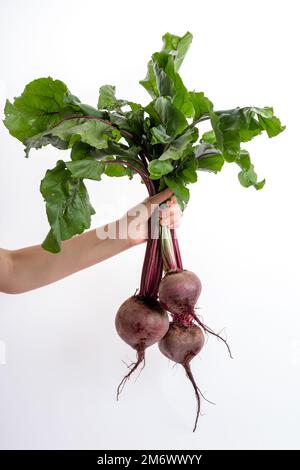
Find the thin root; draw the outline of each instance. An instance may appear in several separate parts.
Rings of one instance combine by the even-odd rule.
[[[185,361],[185,363],[183,365],[184,368],[187,376],[190,381],[191,382],[194,389],[195,394],[196,398],[197,405],[196,412],[196,416],[193,431],[194,432],[196,431],[198,420],[200,412],[200,396],[199,389],[192,374],[190,366],[188,361]]]
[[[203,323],[195,313],[196,312],[191,312],[191,314],[193,318],[202,328],[205,332],[212,335],[216,337],[223,342],[226,346],[231,359],[233,359],[233,358],[230,347],[225,338],[224,338],[219,334],[215,332],[209,327]]]
[[[126,374],[120,383],[117,389],[117,401],[119,398],[119,396],[123,389],[126,383],[130,378],[130,377],[134,371],[138,368],[141,363],[143,363],[143,365],[142,369],[144,368],[145,364],[145,348],[144,343],[141,343],[138,348],[137,351],[137,358],[136,362],[131,364],[132,365],[126,366],[131,369],[130,370],[128,374]]]

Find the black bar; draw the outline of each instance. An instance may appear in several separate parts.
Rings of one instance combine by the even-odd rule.
[[[222,467],[238,464],[241,469],[245,465],[261,466],[266,458],[268,462],[268,467],[273,463],[277,465],[283,465],[286,467],[295,460],[295,451],[265,450],[226,451],[187,450],[148,450],[144,451],[138,450],[42,450],[2,450],[0,453],[0,467],[4,469],[12,467],[20,468],[29,465],[33,468],[52,468],[56,465],[78,466],[84,468],[98,468],[115,466],[132,469],[144,466],[144,468],[155,465],[168,466],[174,466],[175,464],[189,466],[202,466],[215,465],[219,463]]]

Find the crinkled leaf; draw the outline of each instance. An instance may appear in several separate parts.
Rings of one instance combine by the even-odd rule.
[[[167,33],[163,37],[163,50],[169,54],[174,58],[174,65],[176,72],[178,72],[192,41],[193,37],[191,33],[187,32],[184,36],[181,37]]]
[[[103,85],[105,86],[101,86],[99,90],[98,109],[103,110],[101,109],[112,110],[119,109],[119,108],[127,103],[126,101],[117,99],[115,95],[116,90],[115,86],[109,85]]]
[[[198,136],[198,132],[196,128],[192,128],[194,129],[190,129],[172,142],[159,158],[159,160],[168,160],[170,159],[175,160],[179,160],[184,154],[187,149],[191,147],[191,143],[195,142]]]
[[[5,116],[4,123],[11,134],[23,143],[28,139],[40,134],[56,125],[63,119],[68,116],[76,114],[80,115],[85,114],[101,117],[104,115],[91,106],[82,104],[79,99],[70,93],[66,85],[61,81],[48,77],[34,80],[27,85],[21,95],[15,98],[13,104],[7,100],[4,112]]]
[[[167,134],[171,136],[175,137],[179,134],[186,128],[188,124],[185,117],[172,103],[170,97],[159,97],[154,104],[154,108],[156,112],[160,119],[161,123],[165,126]]]
[[[198,169],[203,171],[207,171],[216,173],[220,171],[221,171],[222,168],[224,163],[224,158],[222,154],[207,154],[197,159],[198,165]]]
[[[140,149],[140,147],[132,145],[133,146],[129,147],[123,144],[110,141],[108,141],[106,148],[100,149],[91,149],[90,155],[95,158],[103,158],[107,156],[119,156],[123,159],[125,158],[133,161],[137,160],[137,156]]]
[[[121,177],[127,175],[126,168],[123,166],[119,164],[109,164],[105,165],[105,173],[107,176],[114,177]]]
[[[43,244],[43,248],[49,251],[56,252],[60,251],[60,245],[62,240],[66,240],[90,227],[91,217],[95,212],[90,203],[87,191],[83,182],[80,178],[73,178],[71,172],[66,168],[66,164],[60,160],[52,170],[47,170],[46,174],[41,183],[40,189],[46,204],[47,216],[51,229]]]
[[[92,119],[86,120],[83,118],[66,120],[52,129],[50,133],[69,143],[71,147],[76,140],[86,143],[95,148],[100,149],[107,147],[108,140],[118,141],[121,136],[119,131],[107,123],[97,120]]]
[[[79,99],[75,96],[70,93],[64,97],[64,100],[65,104],[70,104],[68,105],[72,106],[73,110],[78,112],[82,112],[80,114],[106,119],[108,117],[107,113],[99,110],[87,104],[81,103]]]
[[[203,134],[201,138],[201,142],[210,143],[210,144],[214,144],[216,143],[216,139],[215,132],[212,130],[211,130],[204,133]]]
[[[94,148],[89,145],[80,141],[75,143],[74,144],[71,150],[71,160],[74,161],[81,160],[86,158],[90,155],[90,151]]]
[[[195,158],[193,158],[183,169],[180,173],[180,175],[183,180],[185,184],[193,183],[197,182],[197,162]]]
[[[157,89],[156,79],[154,71],[153,64],[152,60],[150,60],[147,65],[147,74],[144,80],[140,80],[139,82],[148,92],[152,98],[153,99],[154,99],[159,96],[158,87]]]
[[[73,112],[73,109],[65,102],[65,98],[69,93],[66,85],[59,80],[54,80],[50,77],[46,78],[39,78],[27,84],[21,96],[15,98],[13,104],[7,100],[4,112],[5,114],[4,124],[12,135],[22,142],[29,138],[42,132],[58,123],[66,114]]]
[[[163,160],[165,161],[157,160],[153,160],[149,163],[148,168],[151,180],[152,179],[160,179],[162,176],[167,174],[173,171],[173,166],[170,160]]]
[[[37,149],[39,149],[50,144],[51,145],[59,149],[64,150],[68,148],[68,142],[65,141],[56,136],[54,136],[48,133],[41,133],[33,137],[26,139],[25,144],[25,155],[27,159],[32,148]]]
[[[105,165],[101,162],[91,159],[86,159],[82,160],[78,160],[65,163],[68,170],[69,170],[74,178],[84,178],[99,181],[101,177],[105,170]]]
[[[213,106],[210,100],[205,96],[203,92],[198,92],[192,91],[194,92],[189,92],[189,98],[192,104],[194,109],[194,113],[193,118],[195,122],[197,120],[206,114],[209,114],[213,107]]]
[[[197,163],[197,169],[204,171],[214,172],[215,173],[219,172],[222,168],[224,163],[224,158],[220,151],[213,146],[212,144],[208,143],[202,143],[194,148],[194,153]]]
[[[151,140],[151,144],[155,145],[156,144],[162,143],[164,144],[168,143],[172,141],[172,137],[167,134],[166,131],[165,127],[163,125],[159,125],[156,127],[152,127],[150,131],[151,131],[152,136]]]
[[[245,150],[241,150],[239,156],[237,160],[238,165],[240,166],[242,170],[249,170],[251,166],[251,161],[250,157],[249,152]]]
[[[265,183],[265,179],[259,182],[257,180],[257,175],[254,170],[254,166],[251,164],[249,169],[247,170],[242,170],[238,175],[239,180],[241,185],[247,188],[251,186],[258,190],[262,189]]]
[[[163,47],[161,51],[153,54],[151,60],[148,64],[148,70],[146,78],[140,82],[147,90],[153,99],[159,96],[167,96],[171,98],[174,106],[186,117],[192,117],[194,113],[193,106],[189,99],[189,94],[178,72],[181,64],[192,40],[192,35],[188,32],[182,37],[177,36],[166,33],[163,38]]]

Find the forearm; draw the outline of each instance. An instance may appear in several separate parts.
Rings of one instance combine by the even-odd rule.
[[[11,264],[11,271],[10,275],[11,283],[9,290],[12,293],[20,293],[32,290],[47,285],[102,261],[115,255],[125,250],[131,246],[127,239],[109,238],[103,239],[99,239],[95,230],[91,230],[83,234],[75,237],[62,243],[62,251],[57,254],[53,254],[46,251],[39,245],[16,250],[10,252]]]

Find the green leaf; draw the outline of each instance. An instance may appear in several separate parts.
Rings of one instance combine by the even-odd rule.
[[[173,166],[171,162],[172,161],[166,160],[163,161],[159,160],[153,160],[149,163],[148,168],[151,180],[152,179],[160,179],[162,176],[167,174],[173,171]]]
[[[178,72],[192,41],[193,37],[191,33],[187,32],[184,36],[181,37],[167,33],[163,36],[163,50],[172,56],[174,61],[174,67],[177,73]]]
[[[107,156],[121,156],[123,160],[125,158],[133,161],[137,160],[137,156],[139,151],[140,151],[140,147],[133,145],[129,147],[123,144],[110,141],[108,141],[106,148],[100,149],[91,149],[90,155],[95,158],[103,158]]]
[[[222,154],[210,154],[212,155],[207,154],[198,159],[198,169],[203,171],[207,171],[215,173],[219,172],[222,168],[224,163],[224,158]]]
[[[202,117],[203,115],[207,114],[211,113],[210,112],[213,108],[213,106],[210,100],[205,96],[203,92],[197,92],[193,91],[195,92],[189,92],[189,98],[193,106],[194,110],[193,120],[195,121]]]
[[[68,142],[65,141],[56,136],[54,136],[50,134],[41,133],[33,137],[26,139],[25,144],[25,155],[27,159],[32,148],[38,149],[42,148],[42,147],[50,144],[55,147],[59,149],[64,150],[68,148]]]
[[[148,92],[153,99],[154,99],[159,96],[158,87],[157,89],[156,79],[154,71],[153,64],[152,60],[150,60],[147,65],[147,74],[144,80],[140,80],[139,82]]]
[[[254,166],[251,164],[249,169],[247,170],[242,170],[238,175],[239,180],[241,185],[247,188],[251,186],[258,190],[262,189],[265,183],[265,179],[259,182],[257,180],[257,175],[254,170]]]
[[[212,130],[211,130],[204,133],[203,134],[201,138],[201,142],[213,144],[217,143],[216,142],[216,136],[214,131]]]
[[[82,114],[95,117],[106,119],[108,117],[106,112],[101,111],[89,105],[80,102],[79,98],[78,98],[70,93],[64,97],[64,103],[69,105],[72,106],[73,110],[79,112]],[[74,111],[73,114],[74,116]]]
[[[180,178],[171,178],[167,176],[164,176],[164,180],[166,184],[172,191],[176,197],[177,201],[183,211],[185,207],[189,200],[189,192],[188,188],[186,188],[183,182]]]
[[[166,130],[164,126],[163,125],[159,125],[156,127],[152,127],[150,130],[152,136],[151,141],[151,143],[152,145],[161,143],[165,144],[170,142],[172,141],[172,137],[169,136],[166,132]]]
[[[237,160],[238,165],[240,166],[242,170],[249,170],[251,166],[251,162],[249,152],[245,150],[241,150],[240,153],[239,157]]]
[[[100,149],[107,147],[109,140],[118,141],[121,137],[120,132],[107,123],[93,119],[85,120],[85,118],[78,118],[66,120],[52,129],[50,132],[53,135],[58,137],[62,140],[67,141],[70,147],[75,142],[79,140],[82,142],[86,143],[95,148]]]
[[[283,131],[285,128],[273,114],[273,109],[268,107],[262,108],[248,107],[244,108],[236,108],[231,110],[216,112],[211,117],[212,124],[216,137],[216,143],[218,147],[222,152],[226,160],[230,162],[234,161],[239,157],[240,151],[240,143],[250,140],[265,130],[270,138]]]
[[[159,160],[178,160],[183,157],[187,149],[191,148],[191,143],[195,141],[198,136],[198,132],[196,128],[192,128],[194,129],[190,129],[172,142],[159,158]]]
[[[166,97],[160,97],[156,99],[154,104],[154,108],[156,112],[159,117],[161,122],[166,128],[166,133],[171,136],[175,137],[179,134],[186,128],[188,124],[185,117],[172,103],[170,98]]]
[[[189,163],[182,171],[180,174],[180,175],[183,180],[185,184],[193,183],[197,182],[197,171],[196,173],[197,167],[197,163],[196,159],[193,158]]]
[[[89,145],[80,141],[75,143],[74,144],[71,151],[71,160],[74,161],[82,160],[86,158],[90,155],[90,151],[94,148]]]
[[[192,117],[194,112],[193,106],[189,99],[189,95],[187,90],[183,83],[178,71],[188,49],[192,39],[192,35],[188,32],[182,37],[177,36],[166,33],[163,38],[163,47],[161,51],[153,54],[151,60],[148,64],[148,69],[146,78],[140,82],[147,90],[153,99],[159,96],[167,96],[171,98],[174,106],[186,117]]]
[[[56,125],[65,115],[70,114],[74,111],[70,105],[64,101],[69,94],[69,92],[66,85],[59,80],[54,80],[50,77],[46,78],[40,78],[28,83],[20,97],[15,98],[13,104],[7,100],[4,112],[5,114],[4,124],[12,135],[22,142]]]
[[[101,86],[99,90],[98,109],[103,110],[101,109],[112,110],[119,109],[120,107],[125,105],[127,102],[123,100],[118,100],[115,95],[116,90],[115,86],[109,85],[103,85],[105,86]]]
[[[60,245],[62,240],[66,240],[90,227],[91,217],[95,212],[90,203],[87,191],[84,184],[81,179],[73,178],[71,173],[66,167],[65,163],[60,160],[52,170],[47,170],[46,174],[41,183],[40,189],[46,203],[47,216],[51,229],[43,244],[43,248],[49,251],[56,252],[60,251]]]
[[[83,160],[80,160],[68,162],[66,164],[67,169],[71,172],[73,178],[84,178],[99,181],[101,177],[105,170],[105,165],[101,162],[91,159],[87,159]]]
[[[159,96],[167,96],[172,97],[174,93],[174,86],[173,81],[170,76],[166,73],[164,69],[168,60],[168,55],[161,53],[155,53],[152,57],[153,67],[157,88]]]
[[[119,164],[108,164],[106,165],[105,166],[105,173],[107,176],[114,177],[121,177],[127,175],[126,168]]]
[[[266,108],[254,108],[255,111],[258,117],[258,120],[261,127],[263,129],[267,132],[268,137],[272,137],[276,136],[280,133],[285,130],[286,126],[281,125],[280,121],[277,117],[273,115],[273,108],[269,107],[264,107]]]

